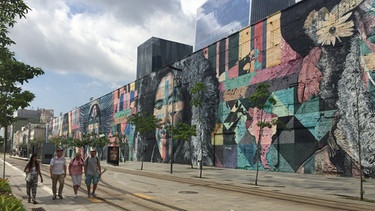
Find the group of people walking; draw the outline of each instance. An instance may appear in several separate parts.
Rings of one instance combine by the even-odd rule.
[[[49,171],[50,171],[50,176],[52,180],[52,189],[53,195],[52,200],[56,200],[58,196],[58,199],[64,199],[62,194],[67,173],[67,170],[72,179],[74,195],[74,199],[77,197],[78,191],[82,181],[82,176],[84,172],[85,178],[85,185],[86,183],[88,197],[96,197],[96,188],[101,176],[101,167],[99,158],[96,156],[96,152],[95,148],[90,148],[90,155],[84,160],[80,152],[76,153],[74,158],[70,160],[68,167],[67,167],[65,158],[63,155],[63,148],[56,148],[56,156],[51,159]],[[37,204],[36,197],[38,181],[38,174],[40,177],[40,181],[43,182],[43,179],[40,168],[40,164],[37,159],[37,155],[33,154],[25,167],[24,172],[26,172],[26,190],[28,198],[28,202],[31,203]],[[57,187],[57,183],[59,183],[58,190]],[[91,184],[92,186],[92,192],[91,189]]]

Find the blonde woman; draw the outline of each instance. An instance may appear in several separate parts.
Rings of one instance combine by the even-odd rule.
[[[84,164],[84,160],[83,160],[80,152],[77,152],[74,158],[70,161],[69,166],[69,175],[71,175],[73,184],[74,196],[74,198],[77,198],[77,192],[81,184],[82,178],[83,168]]]

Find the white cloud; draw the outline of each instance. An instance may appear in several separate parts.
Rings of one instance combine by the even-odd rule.
[[[83,0],[78,3],[72,0],[68,1],[60,0],[49,1],[45,0],[28,0],[24,1],[32,8],[26,19],[20,20],[11,31],[11,36],[17,44],[12,47],[18,57],[27,63],[45,69],[62,73],[78,72],[103,81],[125,81],[130,82],[135,80],[136,70],[136,51],[138,46],[153,36],[193,45],[195,28],[195,13],[197,5],[201,5],[205,1],[201,0],[192,1],[188,0],[174,1],[155,0],[151,1],[141,0],[134,1],[130,0],[122,1]]]
[[[207,0],[181,0],[181,2],[182,8],[185,14],[189,14],[195,17],[196,13],[198,8],[204,4]]]
[[[195,23],[195,15],[197,8],[203,4],[206,0],[72,0],[24,0],[32,10],[26,15],[26,19],[21,19],[10,32],[10,37],[17,43],[10,48],[16,53],[16,58],[32,66],[40,67],[47,73],[26,84],[24,88],[36,94],[36,98],[29,107],[36,108],[45,108],[54,109],[57,114],[67,112],[74,107],[83,105],[91,96],[97,98],[135,80],[136,73],[137,47],[151,37],[157,37],[187,44],[194,45]]]

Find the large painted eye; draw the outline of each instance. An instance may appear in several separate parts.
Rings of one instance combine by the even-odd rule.
[[[164,128],[160,130],[159,133],[161,136],[165,136],[166,134],[166,130]]]
[[[155,104],[154,108],[160,110],[162,108],[163,104],[162,102],[159,102],[155,103]]]
[[[336,27],[331,27],[329,30],[330,35],[331,34],[335,34],[336,32]]]

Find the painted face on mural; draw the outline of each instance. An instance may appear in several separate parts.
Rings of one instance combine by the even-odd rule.
[[[91,132],[97,133],[100,131],[98,131],[100,127],[100,119],[98,113],[98,105],[93,105],[92,107],[92,111],[89,117],[89,123],[88,128],[87,130]]]
[[[167,74],[167,75],[163,77],[159,85],[157,90],[155,99],[154,112],[155,117],[161,120],[161,127],[156,130],[156,140],[158,144],[160,154],[165,162],[168,158],[168,144],[167,139],[169,138],[167,130],[168,126],[172,124],[172,116],[174,122],[178,121],[181,117],[181,111],[183,110],[184,104],[182,100],[181,93],[178,87],[176,87],[177,83],[174,79],[172,72]],[[175,94],[173,91],[173,86],[175,91]]]

